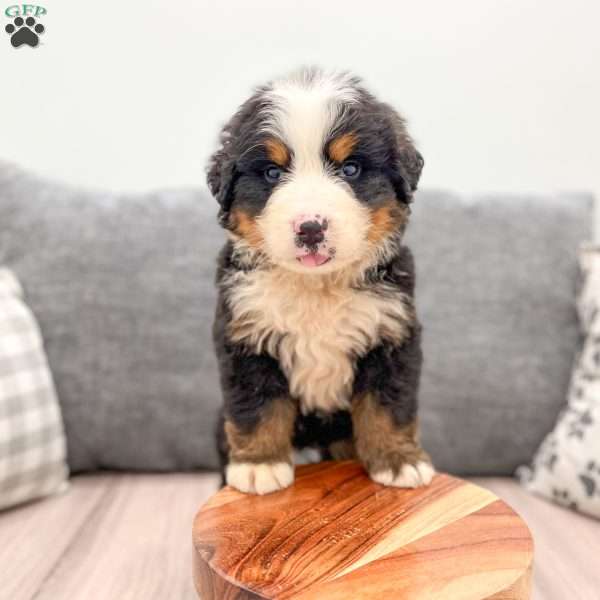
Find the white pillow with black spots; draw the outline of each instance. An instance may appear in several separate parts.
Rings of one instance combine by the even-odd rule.
[[[554,429],[546,438],[538,450],[531,467],[521,467],[517,473],[523,485],[528,489],[560,504],[600,519],[600,246],[588,246],[581,249],[580,260],[584,280],[577,306],[584,339],[582,350],[576,359],[566,407],[561,414]]]
[[[45,354],[39,328],[33,314],[23,301],[23,292],[13,273],[7,269],[0,268],[0,510],[24,502],[65,490],[67,485],[66,443],[60,409]]]

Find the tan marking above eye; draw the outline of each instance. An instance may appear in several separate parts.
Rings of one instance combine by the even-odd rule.
[[[284,143],[277,139],[273,138],[269,138],[265,140],[264,144],[266,148],[269,159],[278,165],[284,167],[288,165],[290,160],[290,154]]]
[[[358,139],[355,133],[349,132],[338,137],[331,141],[328,146],[328,154],[331,160],[338,162],[342,162],[351,155],[357,143]]]

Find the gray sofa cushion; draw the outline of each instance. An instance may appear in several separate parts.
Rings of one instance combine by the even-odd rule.
[[[64,417],[67,436],[69,465],[73,471],[101,468],[160,470],[187,469],[218,464],[213,437],[219,394],[210,334],[215,296],[213,292],[214,264],[223,236],[216,226],[216,208],[212,200],[195,191],[175,191],[129,196],[87,192],[37,179],[4,164],[0,169],[0,262],[14,269],[21,281],[32,309],[39,320]]]
[[[581,194],[537,197],[484,196],[470,202],[445,193],[421,193],[416,200],[407,239],[414,251],[417,269],[417,308],[424,327],[424,371],[421,389],[421,421],[424,446],[431,450],[438,468],[469,474],[511,474],[522,459],[532,456],[540,442],[550,430],[565,400],[579,335],[575,304],[578,245],[591,235],[592,198]]]
[[[0,259],[18,274],[41,326],[65,419],[70,467],[75,471],[105,468],[166,470],[216,466],[212,435],[220,395],[210,336],[215,297],[213,283],[214,261],[224,236],[216,224],[216,204],[198,191],[166,191],[143,195],[118,195],[80,190],[37,179],[9,165],[0,163]],[[418,276],[418,308],[425,327],[425,363],[421,399],[423,440],[439,467],[458,473],[510,473],[518,464],[528,461],[538,443],[552,426],[564,397],[578,334],[573,304],[577,245],[588,233],[591,212],[589,198],[570,196],[551,198],[483,198],[474,205],[443,193],[419,193],[408,238],[416,256]]]

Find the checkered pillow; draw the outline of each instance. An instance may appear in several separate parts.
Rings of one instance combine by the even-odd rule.
[[[66,489],[68,472],[65,459],[66,445],[59,405],[43,348],[41,336],[35,318],[22,299],[22,291],[14,275],[8,269],[0,269],[0,509]]]
[[[600,247],[589,246],[582,249],[580,261],[584,277],[584,284],[578,299],[578,309],[582,331],[585,338],[582,349],[576,360],[566,407],[561,414],[554,429],[546,438],[537,452],[531,467],[521,467],[517,473],[525,487],[534,492],[575,510],[600,518]]]

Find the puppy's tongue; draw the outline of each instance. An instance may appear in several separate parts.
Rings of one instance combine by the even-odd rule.
[[[328,257],[318,253],[311,253],[298,257],[297,258],[303,266],[312,267],[316,267],[321,265],[328,261]]]

